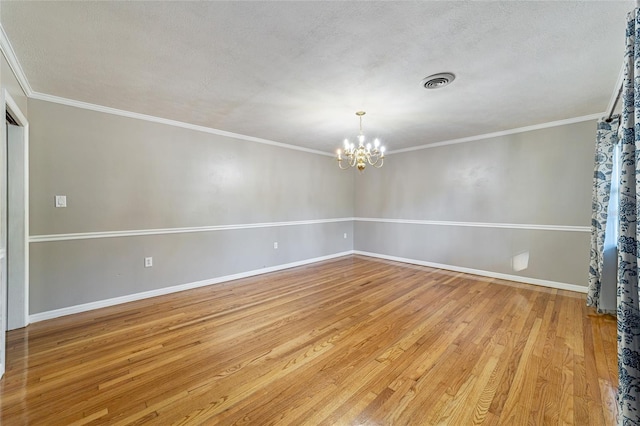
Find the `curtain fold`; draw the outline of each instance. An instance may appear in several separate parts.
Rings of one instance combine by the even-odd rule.
[[[594,181],[592,199],[591,245],[590,254],[589,277],[587,300],[587,305],[596,308],[599,313],[616,313],[611,308],[605,309],[601,301],[601,292],[603,280],[605,243],[608,218],[609,205],[611,197],[611,183],[614,159],[614,148],[618,141],[619,116],[615,116],[609,122],[604,118],[600,119],[597,125],[597,131],[594,170]]]
[[[640,191],[640,165],[638,156],[640,155],[640,126],[640,103],[640,37],[637,37],[640,26],[640,8],[628,13],[626,33],[625,66],[622,100],[619,205],[618,274],[617,305],[617,324],[619,385],[618,390],[618,425],[640,425],[640,314],[638,286],[639,256],[639,238],[637,222],[639,208],[637,195]]]

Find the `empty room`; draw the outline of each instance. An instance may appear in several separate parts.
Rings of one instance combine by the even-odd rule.
[[[635,1],[102,1],[4,1],[0,1],[0,103],[6,112],[0,152],[0,419],[1,425],[640,425],[640,309],[639,284],[640,96],[640,10]]]

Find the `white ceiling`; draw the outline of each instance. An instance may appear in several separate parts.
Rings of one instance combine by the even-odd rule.
[[[325,151],[334,151],[344,138],[357,134],[357,110],[368,111],[363,121],[366,136],[378,136],[393,150],[603,112],[608,106],[623,60],[626,13],[634,7],[634,1],[580,2],[203,2],[1,2],[0,19],[33,91]],[[450,70],[458,77],[452,85],[436,91],[424,90],[419,83],[426,75]]]

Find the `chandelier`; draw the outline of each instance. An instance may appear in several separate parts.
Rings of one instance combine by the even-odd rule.
[[[344,153],[339,148],[337,151],[337,158],[338,164],[341,169],[347,169],[351,167],[357,167],[358,170],[363,171],[368,164],[378,168],[382,167],[384,160],[384,154],[385,148],[380,145],[380,141],[377,139],[374,140],[373,147],[370,142],[365,145],[365,137],[362,128],[362,118],[366,113],[362,110],[355,113],[359,118],[360,123],[357,147],[347,139],[344,140]]]

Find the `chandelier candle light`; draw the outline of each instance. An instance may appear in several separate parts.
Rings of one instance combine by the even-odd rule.
[[[360,123],[360,129],[358,137],[358,145],[357,147],[347,139],[344,140],[344,154],[339,148],[337,151],[337,159],[339,167],[344,170],[356,166],[358,170],[363,171],[368,164],[378,168],[382,167],[384,160],[384,154],[385,148],[380,145],[380,140],[374,139],[373,148],[370,142],[365,145],[365,137],[362,128],[362,118],[365,114],[364,110],[355,113],[359,117]]]

